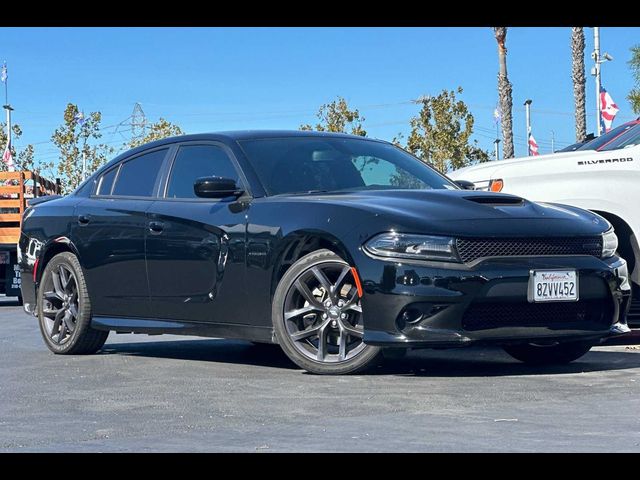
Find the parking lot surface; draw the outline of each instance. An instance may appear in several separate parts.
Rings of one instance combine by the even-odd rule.
[[[563,367],[529,367],[515,361],[499,349],[483,348],[437,351],[414,351],[402,360],[392,360],[364,375],[328,377],[309,375],[295,367],[276,346],[256,346],[243,341],[171,336],[111,335],[101,353],[89,356],[56,356],[49,352],[41,339],[36,319],[26,315],[18,305],[6,300],[0,306],[0,451],[34,451],[57,452],[107,451],[332,452],[377,451],[402,452],[427,451],[640,451],[640,347],[620,346],[597,347],[577,362]]]

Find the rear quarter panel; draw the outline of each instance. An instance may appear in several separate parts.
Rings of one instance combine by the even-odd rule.
[[[43,260],[57,249],[69,249],[75,252],[75,247],[69,237],[70,227],[75,220],[74,211],[81,198],[73,196],[68,196],[37,205],[26,210],[23,219],[21,233],[18,248],[18,260],[22,281],[22,293],[25,307],[35,308],[37,283],[44,267]],[[34,280],[34,269],[37,260],[37,271]]]

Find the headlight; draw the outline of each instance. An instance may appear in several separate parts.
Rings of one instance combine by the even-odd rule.
[[[602,252],[602,258],[608,258],[612,257],[615,253],[618,247],[618,240],[613,228],[611,228],[606,232],[602,234],[603,245]]]
[[[373,255],[394,258],[447,261],[452,262],[460,262],[456,252],[454,239],[449,237],[394,233],[389,233],[379,234],[365,243],[364,248]]]

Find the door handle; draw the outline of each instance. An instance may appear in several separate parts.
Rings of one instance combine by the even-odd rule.
[[[164,228],[164,224],[162,222],[156,221],[152,221],[147,225],[149,225],[149,229],[152,234],[161,234]]]
[[[77,220],[80,225],[87,225],[90,221],[90,215],[80,214],[82,215],[79,215]]]

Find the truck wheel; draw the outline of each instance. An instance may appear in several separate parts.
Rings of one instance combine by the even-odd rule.
[[[110,332],[93,329],[90,324],[91,318],[91,304],[84,277],[81,267],[76,256],[69,252],[62,252],[51,259],[44,269],[40,286],[38,290],[37,307],[40,329],[46,345],[53,352],[57,354],[88,354],[97,352],[104,344]]]
[[[569,342],[550,346],[537,345],[532,344],[505,346],[503,348],[507,353],[516,359],[528,364],[537,365],[545,365],[564,364],[569,363],[583,356],[594,346],[590,343],[578,342]]]

